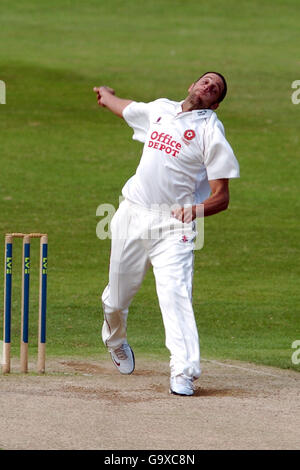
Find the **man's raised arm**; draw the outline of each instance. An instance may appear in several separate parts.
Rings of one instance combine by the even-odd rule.
[[[112,88],[105,86],[99,87],[94,87],[93,91],[97,94],[97,99],[99,106],[106,107],[115,114],[123,119],[123,111],[128,104],[130,104],[133,100],[129,100],[118,98],[120,97],[115,96],[115,92]]]

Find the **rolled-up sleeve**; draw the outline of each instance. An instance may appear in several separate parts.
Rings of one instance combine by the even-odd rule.
[[[150,123],[150,103],[138,102],[133,101],[123,109],[123,116],[128,125],[132,128],[134,132],[133,135],[133,139],[144,143],[145,141],[146,135],[149,129]]]

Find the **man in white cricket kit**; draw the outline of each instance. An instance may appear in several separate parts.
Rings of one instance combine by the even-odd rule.
[[[133,372],[135,365],[133,352],[128,343],[126,333],[128,308],[148,269],[152,265],[156,283],[156,287],[166,335],[166,345],[170,352],[170,392],[180,395],[194,395],[193,381],[201,374],[199,340],[192,305],[193,249],[196,235],[194,218],[215,214],[226,209],[229,202],[229,179],[239,177],[239,166],[231,147],[225,138],[223,126],[214,111],[226,95],[227,87],[224,77],[217,72],[207,72],[189,87],[187,96],[183,102],[177,102],[162,98],[149,103],[138,102],[117,98],[113,89],[103,86],[95,88],[99,105],[105,107],[124,119],[134,132],[133,139],[144,143],[143,153],[135,175],[128,180],[122,191],[124,198],[111,222],[112,242],[109,276],[109,282],[102,295],[104,318],[102,337],[115,365],[122,374],[129,374]]]

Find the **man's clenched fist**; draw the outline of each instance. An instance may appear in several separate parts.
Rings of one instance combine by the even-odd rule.
[[[101,86],[99,87],[94,87],[93,90],[96,94],[97,92],[97,101],[100,106],[105,107],[105,97],[107,94],[111,94],[113,95],[115,94],[115,90],[107,86]]]

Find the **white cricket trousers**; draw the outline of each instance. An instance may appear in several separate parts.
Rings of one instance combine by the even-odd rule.
[[[151,210],[132,203],[125,199],[120,205],[111,222],[111,230],[112,236],[109,275],[109,282],[102,295],[102,299],[104,314],[104,321],[102,329],[102,339],[109,350],[115,349],[128,340],[126,336],[128,308],[134,296],[138,290],[150,265],[152,264],[156,283],[156,288],[165,329],[166,345],[170,352],[170,367],[172,376],[182,374],[191,379],[196,379],[201,375],[199,339],[192,306],[192,286],[194,254],[193,250],[196,233],[193,229],[193,223],[185,224],[170,216],[170,212]]]

